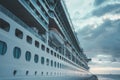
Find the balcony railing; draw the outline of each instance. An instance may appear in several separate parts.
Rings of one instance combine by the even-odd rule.
[[[27,25],[17,17],[8,10],[1,5],[0,6],[0,11],[5,14],[19,24],[33,34],[40,39],[45,42],[45,39],[41,36],[37,34],[34,30]]]

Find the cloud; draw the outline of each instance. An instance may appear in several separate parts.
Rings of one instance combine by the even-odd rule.
[[[120,45],[119,47],[120,43],[120,38],[119,33],[120,35],[120,29],[119,24],[120,26],[120,20],[114,20],[116,21],[109,20],[105,20],[104,23],[97,27],[98,28],[93,29],[89,26],[87,26],[82,29],[78,31],[79,40],[83,42],[81,44],[85,50],[87,54],[87,55],[91,55],[95,56],[99,54],[102,54],[111,55],[114,59],[109,60],[112,61],[112,62],[116,60],[116,62],[119,58],[120,60]]]
[[[105,2],[107,0],[95,0],[94,5],[97,6],[98,6]]]
[[[107,6],[107,4],[104,6],[100,6],[102,7],[96,8],[96,9],[92,11],[92,15],[95,16],[99,17],[105,14],[110,13],[118,13],[120,10],[120,3],[116,3],[118,4],[108,4]]]

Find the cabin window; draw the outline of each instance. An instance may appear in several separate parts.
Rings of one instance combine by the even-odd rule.
[[[4,30],[5,31],[9,32],[10,26],[10,24],[9,23],[2,19],[0,19],[0,28]]]
[[[61,55],[60,58],[61,60]]]
[[[34,62],[37,63],[38,63],[39,57],[36,53],[34,57]]]
[[[56,52],[54,52],[54,56],[56,57]]]
[[[35,71],[35,75],[37,75],[37,71]]]
[[[5,42],[1,41],[0,42],[0,55],[4,55],[6,53],[7,49],[7,44]]]
[[[45,73],[41,72],[41,76],[42,75]]]
[[[60,64],[60,69],[61,67],[61,62]]]
[[[35,47],[39,48],[39,42],[37,41],[35,41]]]
[[[44,64],[44,57],[41,57],[41,64]]]
[[[57,58],[59,58],[59,54],[57,54]]]
[[[53,65],[53,60],[51,60],[51,68]]]
[[[45,47],[42,43],[41,49],[44,51],[45,49]]]
[[[54,62],[54,67],[56,67],[56,62]]]
[[[53,51],[51,49],[51,55],[53,55]]]
[[[47,53],[49,53],[49,48],[46,49]]]
[[[20,38],[21,40],[23,37],[23,32],[18,29],[16,29],[15,32],[16,37]]]
[[[47,57],[46,62],[47,67],[49,64],[49,59]]]
[[[59,68],[59,63],[57,63],[57,67]]]
[[[19,47],[15,47],[13,51],[13,54],[14,58],[19,59],[21,55],[21,49]]]
[[[32,44],[32,38],[29,36],[28,35],[26,39],[29,44]]]
[[[31,52],[27,51],[26,52],[25,57],[26,61],[30,61],[31,59]]]

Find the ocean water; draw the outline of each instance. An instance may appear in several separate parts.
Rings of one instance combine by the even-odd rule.
[[[97,78],[98,76],[98,80],[120,80],[120,75],[98,75]]]

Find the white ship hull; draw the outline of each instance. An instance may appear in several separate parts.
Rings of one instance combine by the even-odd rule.
[[[18,18],[12,13],[1,5],[0,6],[0,80],[84,80],[92,76],[92,75],[88,70],[84,68],[79,66],[71,60],[70,60],[53,48],[48,45],[48,43],[45,43],[43,39],[37,35],[36,35],[35,31],[30,28],[25,24]]]

